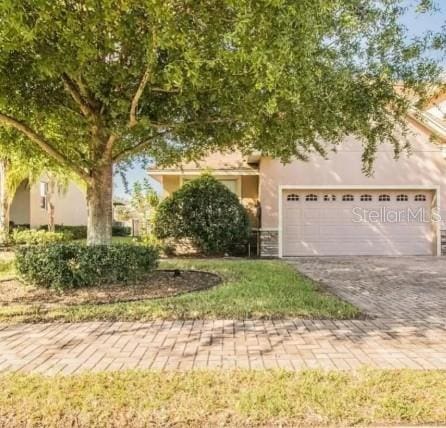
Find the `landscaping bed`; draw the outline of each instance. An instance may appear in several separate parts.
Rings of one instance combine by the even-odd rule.
[[[223,280],[219,286],[200,291],[201,284],[191,284],[186,287],[187,291],[196,291],[175,296],[157,299],[145,298],[133,301],[109,303],[87,302],[67,305],[60,302],[44,305],[33,302],[26,303],[15,301],[0,307],[0,322],[36,322],[57,321],[72,322],[101,320],[112,321],[131,321],[205,319],[281,319],[292,318],[327,319],[348,319],[361,317],[361,313],[357,308],[320,288],[318,284],[295,271],[293,267],[283,261],[271,260],[226,259],[180,259],[160,261],[160,268],[164,269],[195,270],[214,273]],[[83,288],[78,291],[84,296],[88,296],[89,290]],[[135,287],[130,285],[121,285],[122,289]],[[0,292],[0,302],[4,293]],[[131,290],[124,293],[132,294]]]
[[[52,289],[35,287],[24,284],[16,279],[0,283],[0,306],[7,306],[15,304],[37,304],[43,306],[89,304],[100,304],[168,297],[214,287],[221,282],[220,276],[207,272],[195,271],[158,270],[149,275],[143,282],[132,284],[106,284],[99,286],[85,287],[61,291]]]

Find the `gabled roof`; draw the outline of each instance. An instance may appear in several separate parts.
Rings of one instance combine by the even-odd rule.
[[[422,126],[434,137],[433,141],[442,144],[446,144],[446,121],[439,116],[435,115],[428,111],[423,111],[415,109],[409,112],[409,117],[416,121],[416,122]]]

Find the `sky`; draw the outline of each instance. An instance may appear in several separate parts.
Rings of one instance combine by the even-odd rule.
[[[436,11],[422,14],[415,13],[414,7],[420,0],[407,0],[408,11],[402,19],[402,23],[406,26],[408,31],[407,36],[410,38],[420,36],[427,31],[438,32],[446,23],[446,0],[436,0],[435,4],[437,9]],[[130,189],[135,181],[141,181],[144,177],[148,177],[146,171],[139,165],[135,163],[132,168],[129,168],[126,176]],[[115,196],[120,197],[128,198],[129,196],[126,192],[120,176],[116,176],[114,182],[114,188]],[[157,191],[161,191],[159,184],[154,180],[150,179],[150,181]]]

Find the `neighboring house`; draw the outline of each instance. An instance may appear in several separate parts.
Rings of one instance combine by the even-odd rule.
[[[120,197],[115,197],[113,200],[113,224],[116,226],[127,227],[131,229],[131,236],[140,236],[140,225],[141,221],[140,216],[133,208],[128,200]]]
[[[410,157],[403,153],[398,161],[394,159],[392,146],[382,144],[377,155],[373,177],[366,177],[361,170],[362,145],[352,137],[347,137],[335,153],[331,153],[327,159],[314,155],[309,162],[295,161],[284,165],[279,160],[255,154],[245,157],[237,153],[211,155],[199,162],[184,164],[177,168],[151,168],[149,174],[161,183],[165,195],[169,195],[186,181],[198,176],[207,169],[239,196],[242,203],[250,210],[254,228],[258,230],[259,252],[261,256],[361,255],[441,255],[441,230],[445,238],[442,250],[446,250],[446,223],[429,218],[433,209],[439,210],[446,221],[446,145],[446,124],[443,111],[446,112],[446,101],[440,97],[420,115],[415,113],[408,118],[409,138],[412,148]],[[435,142],[430,138],[434,134],[438,137]]]
[[[11,206],[10,219],[15,225],[28,225],[32,228],[37,228],[43,225],[47,225],[49,217],[48,208],[48,181],[44,176],[38,181],[30,185],[28,181],[24,181],[17,190]],[[87,225],[87,212],[85,192],[74,183],[70,182],[66,188],[56,190],[52,199],[55,209],[55,224],[71,226]]]

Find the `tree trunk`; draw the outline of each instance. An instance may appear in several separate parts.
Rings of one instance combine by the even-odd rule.
[[[55,209],[54,200],[55,190],[56,184],[54,179],[50,177],[48,188],[47,200],[48,206],[48,231],[51,232],[55,232]]]
[[[112,205],[113,183],[113,167],[111,163],[103,167],[92,172],[91,179],[87,187],[87,202],[88,212],[87,241],[88,245],[107,245],[111,243],[112,231]]]
[[[10,200],[7,189],[7,185],[6,180],[9,163],[7,160],[3,159],[0,162],[0,243],[4,245],[8,243],[9,239],[9,235],[10,211]]]

